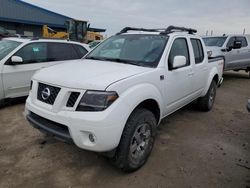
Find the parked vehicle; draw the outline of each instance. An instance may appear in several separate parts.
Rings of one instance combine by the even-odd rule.
[[[217,57],[223,57],[225,60],[225,64],[224,69],[225,71],[232,70],[243,70],[250,71],[250,35],[226,35],[222,36],[214,36],[204,37],[203,39],[207,48],[209,55],[210,53],[210,58]]]
[[[89,50],[88,45],[64,40],[30,39],[16,38],[5,38],[0,41],[0,102],[3,103],[6,99],[19,97],[28,96],[30,85],[31,78],[36,71],[42,68],[57,64],[66,62],[65,60],[79,59],[83,57]]]
[[[250,100],[249,98],[247,105],[247,109],[250,113]]]
[[[30,94],[26,102],[26,108],[25,112],[27,120],[36,128],[63,141],[75,143],[78,147],[88,150],[99,152],[105,152],[117,166],[125,171],[133,171],[141,167],[146,161],[153,147],[157,126],[163,118],[198,98],[199,109],[206,111],[211,110],[215,99],[217,86],[221,84],[224,60],[219,58],[208,61],[207,54],[204,49],[204,44],[201,38],[195,35],[196,30],[171,26],[164,30],[150,29],[124,28],[120,33],[107,39],[90,52],[84,59],[43,69],[36,73],[33,78]]]

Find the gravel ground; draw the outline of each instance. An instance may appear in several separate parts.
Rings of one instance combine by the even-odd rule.
[[[0,109],[0,187],[87,187],[118,187],[120,188],[127,187],[224,187],[229,188],[244,187],[250,187],[250,114],[246,110],[246,103],[248,98],[250,98],[250,80],[244,72],[239,73],[229,72],[224,75],[225,80],[222,87],[217,90],[217,96],[214,108],[211,112],[206,113],[197,111],[192,105],[185,107],[162,121],[159,127],[157,137],[153,151],[147,163],[141,169],[136,172],[128,174],[122,172],[114,167],[104,158],[94,153],[82,150],[73,145],[67,145],[51,138],[45,136],[35,129],[28,125],[22,114],[24,108],[24,104],[13,104],[7,107]]]

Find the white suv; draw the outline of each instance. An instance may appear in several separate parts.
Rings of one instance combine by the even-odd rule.
[[[108,152],[117,165],[126,171],[132,171],[137,169],[145,163],[152,149],[157,126],[163,118],[196,99],[201,109],[207,111],[212,109],[216,93],[216,87],[222,79],[223,59],[214,59],[209,62],[204,49],[204,43],[199,36],[194,35],[195,30],[175,27],[170,27],[163,31],[131,28],[126,28],[120,33],[111,37],[103,42],[81,60],[75,62],[58,65],[41,70],[34,75],[31,92],[26,102],[26,117],[32,126],[63,141],[75,143],[80,148],[98,152]],[[186,31],[190,34],[173,31],[177,30]],[[131,33],[127,30],[140,30]]]
[[[29,92],[31,78],[36,71],[42,68],[57,64],[66,62],[65,60],[81,59],[90,49],[89,49],[88,45],[69,41],[65,40],[43,39],[38,39],[16,38],[7,38],[0,40],[0,104],[7,100],[5,99],[27,96]]]

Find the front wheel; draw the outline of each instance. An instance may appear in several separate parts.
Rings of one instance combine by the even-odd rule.
[[[150,154],[153,147],[156,127],[157,123],[154,114],[150,111],[146,109],[136,109],[130,116],[126,124],[122,135],[121,140],[116,152],[115,156],[113,157],[113,161],[116,166],[120,168],[124,171],[129,172],[134,171],[144,165],[148,158]]]
[[[216,87],[216,82],[213,80],[206,95],[205,96],[198,99],[198,104],[199,108],[203,111],[210,111],[212,109],[215,99],[216,95],[216,91],[217,85]]]

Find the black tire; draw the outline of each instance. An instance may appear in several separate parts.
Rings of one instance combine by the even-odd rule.
[[[198,99],[198,105],[200,110],[205,111],[210,111],[212,108],[215,100],[216,94],[216,90],[217,86],[215,81],[213,80],[208,90],[206,95],[205,96]]]
[[[154,142],[156,132],[156,128],[157,124],[156,119],[153,113],[146,109],[142,109],[138,108],[130,116],[126,124],[118,147],[116,151],[115,155],[112,159],[114,164],[119,168],[126,172],[131,172],[136,170],[143,166],[147,160],[152,150]]]

